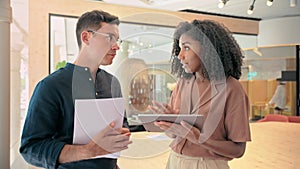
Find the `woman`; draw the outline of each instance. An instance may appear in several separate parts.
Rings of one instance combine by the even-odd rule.
[[[154,101],[150,109],[157,113],[190,114],[196,113],[204,115],[204,124],[200,129],[183,121],[179,124],[160,121],[154,123],[165,131],[168,136],[175,138],[171,145],[172,150],[167,165],[167,169],[227,169],[229,168],[228,161],[242,156],[245,152],[246,142],[251,140],[250,135],[249,120],[249,102],[247,96],[238,80],[241,75],[241,69],[243,56],[239,46],[226,27],[213,21],[205,20],[203,21],[195,20],[190,23],[186,22],[180,23],[175,30],[172,54],[172,74],[178,75],[179,79],[176,87],[172,93],[169,105],[164,103],[161,105]]]

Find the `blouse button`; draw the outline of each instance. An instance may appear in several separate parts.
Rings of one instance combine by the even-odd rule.
[[[88,71],[88,68],[86,68],[83,70]]]
[[[89,81],[92,81],[92,78],[89,78]]]

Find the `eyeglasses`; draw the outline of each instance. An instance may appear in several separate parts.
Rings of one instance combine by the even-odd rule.
[[[121,39],[117,39],[114,34],[108,33],[103,33],[92,30],[87,30],[87,31],[92,33],[94,34],[98,34],[104,36],[106,36],[109,41],[111,44],[115,44],[115,43],[119,46],[121,45],[123,41]]]

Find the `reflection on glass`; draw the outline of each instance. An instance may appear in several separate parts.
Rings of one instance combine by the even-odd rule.
[[[139,74],[131,80],[130,86],[130,90],[128,98],[129,98],[129,105],[131,105],[131,108],[135,109],[135,110],[143,112],[146,111],[151,99],[149,94],[152,92],[153,88],[151,82],[152,82],[151,77],[151,75],[147,75]]]

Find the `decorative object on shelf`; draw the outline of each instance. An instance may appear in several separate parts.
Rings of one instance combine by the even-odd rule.
[[[139,74],[138,75],[132,79],[130,86],[129,99],[129,103],[135,110],[142,111],[142,112],[146,111],[148,106],[150,103],[149,93],[153,92],[150,90],[154,88],[151,87],[151,83],[149,83],[151,79],[151,75]]]

